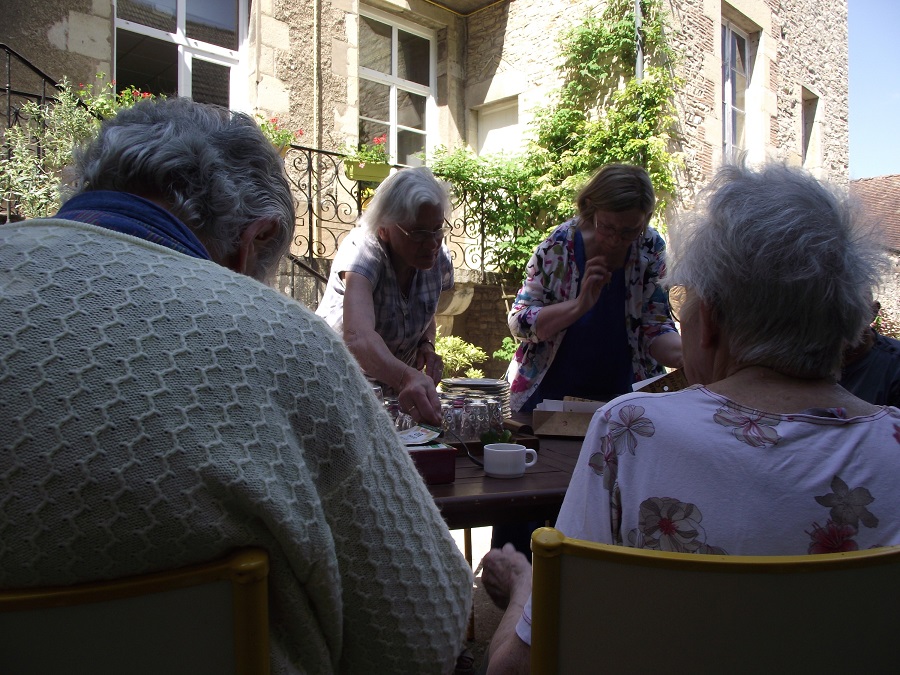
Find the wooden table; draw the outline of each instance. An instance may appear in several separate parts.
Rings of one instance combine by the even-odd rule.
[[[533,520],[554,520],[561,505],[582,444],[582,439],[552,438],[541,438],[537,464],[528,468],[522,478],[500,479],[487,477],[482,469],[464,455],[456,458],[456,478],[454,484],[430,485],[429,489],[447,524],[449,529],[462,529]]]
[[[499,479],[486,476],[483,469],[464,454],[456,458],[456,472],[454,484],[430,485],[429,489],[449,529],[464,529],[464,557],[473,566],[471,528],[517,522],[540,521],[544,520],[554,522],[563,500],[582,445],[582,439],[552,438],[540,438],[537,464],[528,468],[522,477],[513,479]],[[474,640],[475,632],[473,606],[467,630],[467,640]]]

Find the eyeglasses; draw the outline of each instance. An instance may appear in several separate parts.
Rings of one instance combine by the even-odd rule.
[[[626,230],[618,230],[606,223],[600,224],[597,219],[597,213],[594,214],[594,222],[595,230],[601,231],[610,236],[616,236],[621,243],[634,241],[644,230],[644,226],[633,228]]]
[[[407,236],[410,240],[416,243],[421,244],[431,241],[435,241],[439,242],[451,232],[452,228],[449,223],[445,220],[445,225],[437,230],[418,229],[410,231],[406,230],[397,223],[397,229]]]
[[[670,312],[674,321],[681,323],[679,316],[684,307],[687,296],[685,286],[673,285],[668,289],[668,296]]]

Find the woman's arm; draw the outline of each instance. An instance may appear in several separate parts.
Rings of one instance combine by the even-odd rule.
[[[664,366],[671,368],[679,368],[683,367],[683,360],[681,336],[676,332],[667,332],[659,335],[650,343],[650,355],[659,363]]]
[[[604,258],[596,257],[588,261],[581,282],[581,291],[577,298],[569,298],[569,292],[573,282],[572,275],[577,274],[574,264],[570,265],[571,247],[570,235],[575,225],[566,224],[561,226],[547,239],[536,248],[526,268],[526,277],[517,295],[508,317],[508,324],[514,336],[527,341],[542,342],[570,326],[588,311],[596,302],[603,287],[610,279]]]
[[[424,421],[430,424],[441,425],[440,401],[431,377],[407,365],[392,354],[376,329],[376,325],[372,285],[366,277],[352,272],[346,272],[344,278],[345,287],[343,311],[343,331],[346,344],[366,374],[386,384],[396,391],[401,409],[409,414],[417,421]]]
[[[441,356],[436,353],[435,341],[436,337],[436,321],[433,316],[431,321],[423,336],[420,340],[417,350],[416,363],[419,370],[424,369],[425,374],[429,376],[437,387],[443,375],[443,361]]]
[[[611,275],[607,268],[605,258],[598,256],[586,262],[584,275],[581,280],[580,290],[576,298],[545,306],[535,319],[534,332],[539,341],[544,341],[570,326],[585,314],[595,305],[604,286],[609,282]]]

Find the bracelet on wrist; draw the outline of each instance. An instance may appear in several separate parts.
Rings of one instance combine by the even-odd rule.
[[[424,345],[426,344],[430,345],[433,351],[437,351],[435,345],[433,341],[427,338],[423,338],[418,344],[418,348],[420,348]]]

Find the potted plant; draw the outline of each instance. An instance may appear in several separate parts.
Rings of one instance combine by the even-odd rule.
[[[379,183],[389,175],[391,168],[387,151],[387,133],[373,138],[371,142],[359,144],[356,150],[350,149],[345,155],[343,161],[346,175],[350,180]]]
[[[294,131],[279,126],[277,117],[265,118],[261,115],[257,114],[258,124],[263,133],[278,150],[282,157],[284,157],[291,143],[298,140],[304,134],[300,128]]]

